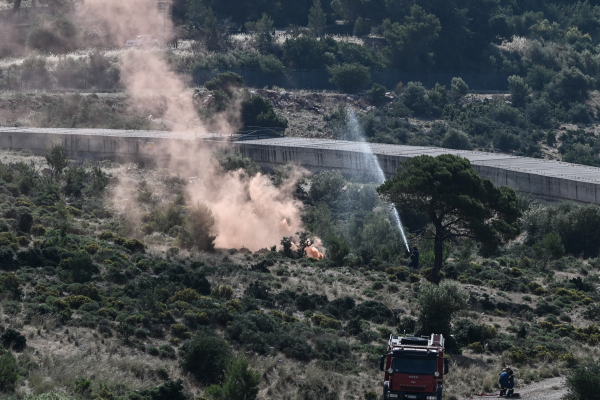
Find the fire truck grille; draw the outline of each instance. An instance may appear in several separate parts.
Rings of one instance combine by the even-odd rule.
[[[408,385],[404,385],[400,386],[400,388],[401,391],[424,391],[426,388],[426,386]]]

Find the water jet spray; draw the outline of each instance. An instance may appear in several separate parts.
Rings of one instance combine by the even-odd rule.
[[[368,165],[374,166],[374,175],[377,179],[377,183],[382,184],[385,182],[385,175],[380,165],[379,160],[365,140],[362,128],[357,120],[356,115],[353,109],[349,108],[347,110],[347,124],[351,132],[349,136],[354,140],[361,144],[362,149]],[[394,205],[390,203],[393,219],[402,237],[404,245],[410,254],[410,249],[398,211]]]

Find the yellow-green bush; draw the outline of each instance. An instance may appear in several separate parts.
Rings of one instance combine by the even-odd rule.
[[[403,267],[389,267],[391,268],[387,268],[385,272],[387,273],[388,277],[389,280],[394,281],[405,281],[408,279],[409,275],[409,271],[407,268]]]
[[[98,235],[98,239],[102,240],[109,241],[114,239],[114,236],[112,232],[104,230],[106,231],[104,231]]]
[[[70,214],[75,217],[78,217],[82,215],[82,211],[76,208],[71,206],[67,206],[66,209],[66,211]]]
[[[96,254],[100,248],[98,244],[95,242],[89,242],[84,246],[84,250],[88,253],[92,255]]]
[[[271,315],[281,320],[286,323],[299,322],[299,320],[298,319],[294,317],[277,310],[269,311],[269,315]]]
[[[496,337],[497,335],[497,331],[496,327],[485,324],[483,324],[482,327],[482,335],[483,339],[492,339]]]
[[[183,337],[186,332],[187,329],[185,325],[178,323],[174,324],[170,324],[172,325],[170,326],[172,334],[179,337]]]
[[[52,304],[53,306],[58,308],[62,310],[71,307],[68,305],[70,304],[65,301],[60,299],[56,299]]]
[[[84,283],[86,284],[81,284],[72,289],[72,294],[84,296],[90,298],[90,299],[99,301],[100,299],[99,290],[93,284],[89,283]]]
[[[508,356],[511,361],[515,363],[522,363],[527,361],[528,360],[528,356],[521,350],[520,349],[516,349],[516,350],[509,351]]]
[[[138,262],[134,265],[142,271],[145,272],[149,270],[150,268],[150,264],[149,260],[143,260]]]
[[[197,322],[200,325],[206,325],[210,324],[211,320],[207,313],[205,312],[200,312],[196,314]]]
[[[314,314],[311,318],[313,324],[322,328],[329,329],[341,329],[342,325],[340,321],[325,316],[320,314]]]
[[[36,207],[34,203],[30,200],[24,197],[20,197],[16,199],[15,200],[13,204],[16,207],[23,207],[34,208]]]
[[[229,312],[234,312],[241,311],[243,308],[240,302],[236,299],[231,299],[224,304],[224,306],[228,308]]]
[[[88,297],[81,295],[72,295],[64,299],[69,304],[70,308],[75,309],[77,309],[82,305],[86,303],[92,302],[92,300]]]
[[[539,324],[539,326],[543,329],[550,331],[554,330],[554,324],[550,322],[546,321],[541,321]]]
[[[230,299],[232,298],[234,293],[233,289],[229,286],[225,285],[217,285],[211,292],[211,296],[218,298]]]
[[[180,291],[176,292],[174,296],[173,296],[168,300],[170,304],[171,303],[178,301],[188,302],[187,303],[200,299],[201,296],[198,294],[196,290],[189,288],[187,288]]]
[[[560,360],[565,362],[568,368],[572,368],[578,365],[579,364],[579,360],[576,356],[571,353],[567,353],[562,355],[559,357]]]
[[[475,342],[468,345],[469,350],[473,351],[475,353],[482,353],[486,350],[481,342]]]
[[[41,236],[45,235],[46,231],[45,227],[41,225],[33,225],[30,230],[31,235],[36,236]]]

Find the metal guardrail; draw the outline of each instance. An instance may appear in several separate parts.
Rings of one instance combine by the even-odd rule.
[[[194,132],[194,138],[197,139],[205,140],[207,139],[219,141],[246,141],[251,140],[279,138],[284,136],[285,128],[271,127],[246,127],[245,129],[231,133],[214,132],[206,133],[202,133]]]
[[[231,140],[240,141],[253,140],[282,137],[285,130],[285,128],[267,127],[248,127],[244,130],[240,131],[233,135],[232,134]]]

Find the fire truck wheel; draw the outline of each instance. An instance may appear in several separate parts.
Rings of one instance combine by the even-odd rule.
[[[443,387],[441,386],[438,387],[437,396],[437,400],[442,400],[442,393]]]
[[[384,382],[383,393],[383,399],[386,400],[388,399],[389,393],[388,382]]]

